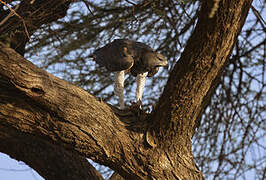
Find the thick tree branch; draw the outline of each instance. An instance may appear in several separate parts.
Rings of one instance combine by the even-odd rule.
[[[160,99],[155,113],[154,114],[154,129],[149,133],[159,135],[159,142],[164,146],[170,146],[176,141],[180,142],[180,138],[188,137],[188,141],[181,141],[186,144],[190,141],[193,135],[197,117],[204,107],[202,104],[204,99],[208,99],[206,95],[210,96],[211,95],[210,91],[213,81],[219,76],[225,65],[238,35],[241,30],[247,16],[252,0],[235,0],[233,1],[221,0],[219,4],[219,8],[213,18],[209,18],[208,15],[213,5],[213,1],[202,1],[202,7],[199,14],[199,19],[195,29],[188,41],[185,49],[180,59],[171,73],[168,82]]]
[[[136,116],[130,112],[122,112],[98,100],[84,90],[69,83],[53,76],[45,71],[40,69],[16,53],[15,51],[0,44],[0,125],[1,129],[13,129],[15,132],[28,134],[64,147],[70,150],[74,150],[87,157],[99,163],[110,167],[125,176],[135,178],[139,176],[136,171],[143,174],[147,173],[141,167],[137,170],[132,167],[132,163],[138,164],[137,160],[140,150],[139,148],[147,153],[145,147],[143,133],[137,128],[131,128],[129,122],[137,121],[143,116]],[[119,119],[113,112],[120,113],[122,117]],[[126,124],[120,120],[129,119]]]
[[[15,159],[23,161],[38,172],[43,178],[48,179],[55,179],[62,180],[69,179],[78,180],[82,179],[93,180],[91,179],[99,180],[103,179],[100,174],[96,170],[88,161],[86,158],[82,157],[77,153],[68,151],[62,147],[55,145],[49,143],[38,138],[20,133],[20,137],[16,131],[15,136],[11,136],[13,130],[12,129],[7,132],[2,132],[8,128],[0,126],[1,131],[0,136],[0,151],[10,155],[10,156],[15,158]]]
[[[132,112],[121,111],[98,100],[82,89],[53,76],[45,71],[40,69],[16,53],[16,52],[0,43],[0,126],[3,132],[12,132],[22,134],[27,141],[29,136],[33,136],[38,139],[64,147],[70,151],[74,151],[99,163],[108,166],[117,172],[123,177],[127,179],[158,178],[163,178],[167,175],[168,179],[175,179],[178,177],[201,177],[201,173],[194,167],[194,162],[190,162],[182,158],[176,163],[171,160],[171,154],[160,149],[150,147],[147,143],[149,137],[145,133],[145,127],[149,127],[150,120],[150,116],[140,111]],[[181,175],[178,175],[180,168],[185,172]],[[175,154],[180,157],[183,157],[182,154]],[[180,164],[177,168],[174,164]],[[19,135],[12,135],[13,138]]]
[[[95,98],[82,89],[51,75],[45,71],[38,68],[31,63],[18,56],[15,52],[8,48],[1,47],[0,73],[2,82],[1,85],[1,102],[7,104],[0,104],[6,108],[1,108],[1,115],[7,118],[10,116],[17,117],[17,120],[22,119],[28,121],[28,128],[24,127],[26,132],[34,132],[34,134],[46,134],[48,139],[55,139],[60,141],[64,144],[74,144],[75,148],[87,154],[97,151],[102,155],[108,156],[113,153],[107,151],[106,145],[110,145],[109,138],[116,134],[111,128],[115,127],[122,132],[124,132],[122,124],[116,116],[112,112],[109,106]],[[38,121],[34,122],[26,118],[28,114],[23,114],[23,111],[17,111],[16,107],[20,109],[23,104],[25,104],[23,108],[25,112],[39,113]],[[77,139],[72,140],[67,138],[74,135]],[[10,96],[12,93],[18,95],[12,99]],[[53,120],[57,120],[52,122],[45,122],[44,119]],[[94,145],[92,150],[86,144]],[[14,127],[16,129],[16,122],[13,118]],[[45,131],[51,127],[51,131],[47,132]],[[115,120],[112,121],[108,120],[111,118]],[[6,103],[8,100],[11,104]],[[40,124],[33,124],[38,122]],[[67,125],[71,127],[64,127]],[[112,141],[116,141],[114,138]]]
[[[84,157],[78,156],[76,152],[70,152],[60,147],[46,143],[39,139],[34,139],[33,137],[21,138],[16,135],[13,137],[1,137],[1,142],[0,151],[6,153],[19,160],[22,160],[38,171],[40,175],[47,179],[102,179],[101,175],[94,168]],[[0,39],[8,43],[10,47],[14,48],[18,52],[23,55],[26,43],[29,41],[28,36],[38,29],[44,24],[50,23],[62,17],[64,17],[71,1],[54,1],[22,1],[16,6],[15,11],[20,14],[8,18],[8,21],[3,22],[0,27]],[[5,18],[11,12],[7,11],[2,11],[1,19]],[[1,132],[5,130],[5,128],[1,128]],[[10,136],[10,131],[7,132]]]

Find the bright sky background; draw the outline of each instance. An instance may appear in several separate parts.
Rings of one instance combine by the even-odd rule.
[[[0,153],[0,180],[45,180],[40,176],[39,176],[37,172],[32,169],[23,162],[12,159],[7,155],[2,153]]]

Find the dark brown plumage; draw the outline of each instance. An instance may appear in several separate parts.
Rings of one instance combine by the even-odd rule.
[[[98,49],[94,52],[92,56],[99,65],[104,67],[111,72],[115,72],[115,78],[116,76],[114,92],[118,97],[119,95],[119,100],[120,108],[123,109],[125,108],[123,90],[124,92],[124,77],[126,72],[130,72],[133,76],[137,77],[137,81],[136,98],[137,102],[141,102],[146,76],[152,76],[158,72],[160,66],[168,66],[167,59],[161,54],[156,52],[146,44],[138,42],[125,39],[117,39],[112,42],[108,44],[103,47]]]
[[[161,54],[156,52],[151,48],[147,45],[143,43],[125,39],[117,39],[112,42],[101,48],[97,49],[94,53],[94,60],[101,66],[105,66],[110,72],[116,71],[120,71],[130,69],[131,74],[134,76],[141,73],[148,72],[148,76],[152,76],[158,72],[160,66],[167,66],[168,64],[167,59]]]

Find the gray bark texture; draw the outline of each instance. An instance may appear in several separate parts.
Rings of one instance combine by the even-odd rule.
[[[102,179],[101,175],[84,159],[89,158],[112,169],[117,173],[110,179],[178,179],[182,180],[203,179],[203,175],[195,165],[191,148],[191,140],[199,117],[204,107],[204,102],[211,94],[213,84],[225,66],[235,41],[245,21],[252,0],[221,0],[216,15],[212,18],[207,17],[213,6],[213,1],[206,1],[202,2],[199,18],[194,31],[188,41],[185,49],[170,75],[164,91],[152,113],[147,114],[141,110],[129,111],[122,111],[96,98],[81,88],[54,76],[36,66],[24,58],[15,50],[0,43],[0,151],[5,153],[16,159],[24,161],[37,171],[40,175],[47,179]],[[40,27],[40,22],[36,20],[36,27]]]

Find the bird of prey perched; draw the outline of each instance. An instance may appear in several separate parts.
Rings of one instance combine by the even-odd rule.
[[[147,45],[143,43],[125,39],[116,39],[114,41],[95,51],[92,56],[96,62],[101,66],[104,66],[107,70],[111,72],[115,72],[115,85],[114,89],[115,95],[119,96],[119,100],[120,110],[125,108],[123,91],[124,93],[124,79],[125,73],[129,73],[136,77],[137,81],[136,95],[136,99],[137,103],[141,103],[144,86],[145,86],[146,76],[150,77],[157,73],[160,66],[168,66],[168,62],[166,58],[162,54],[155,52],[152,48]]]

